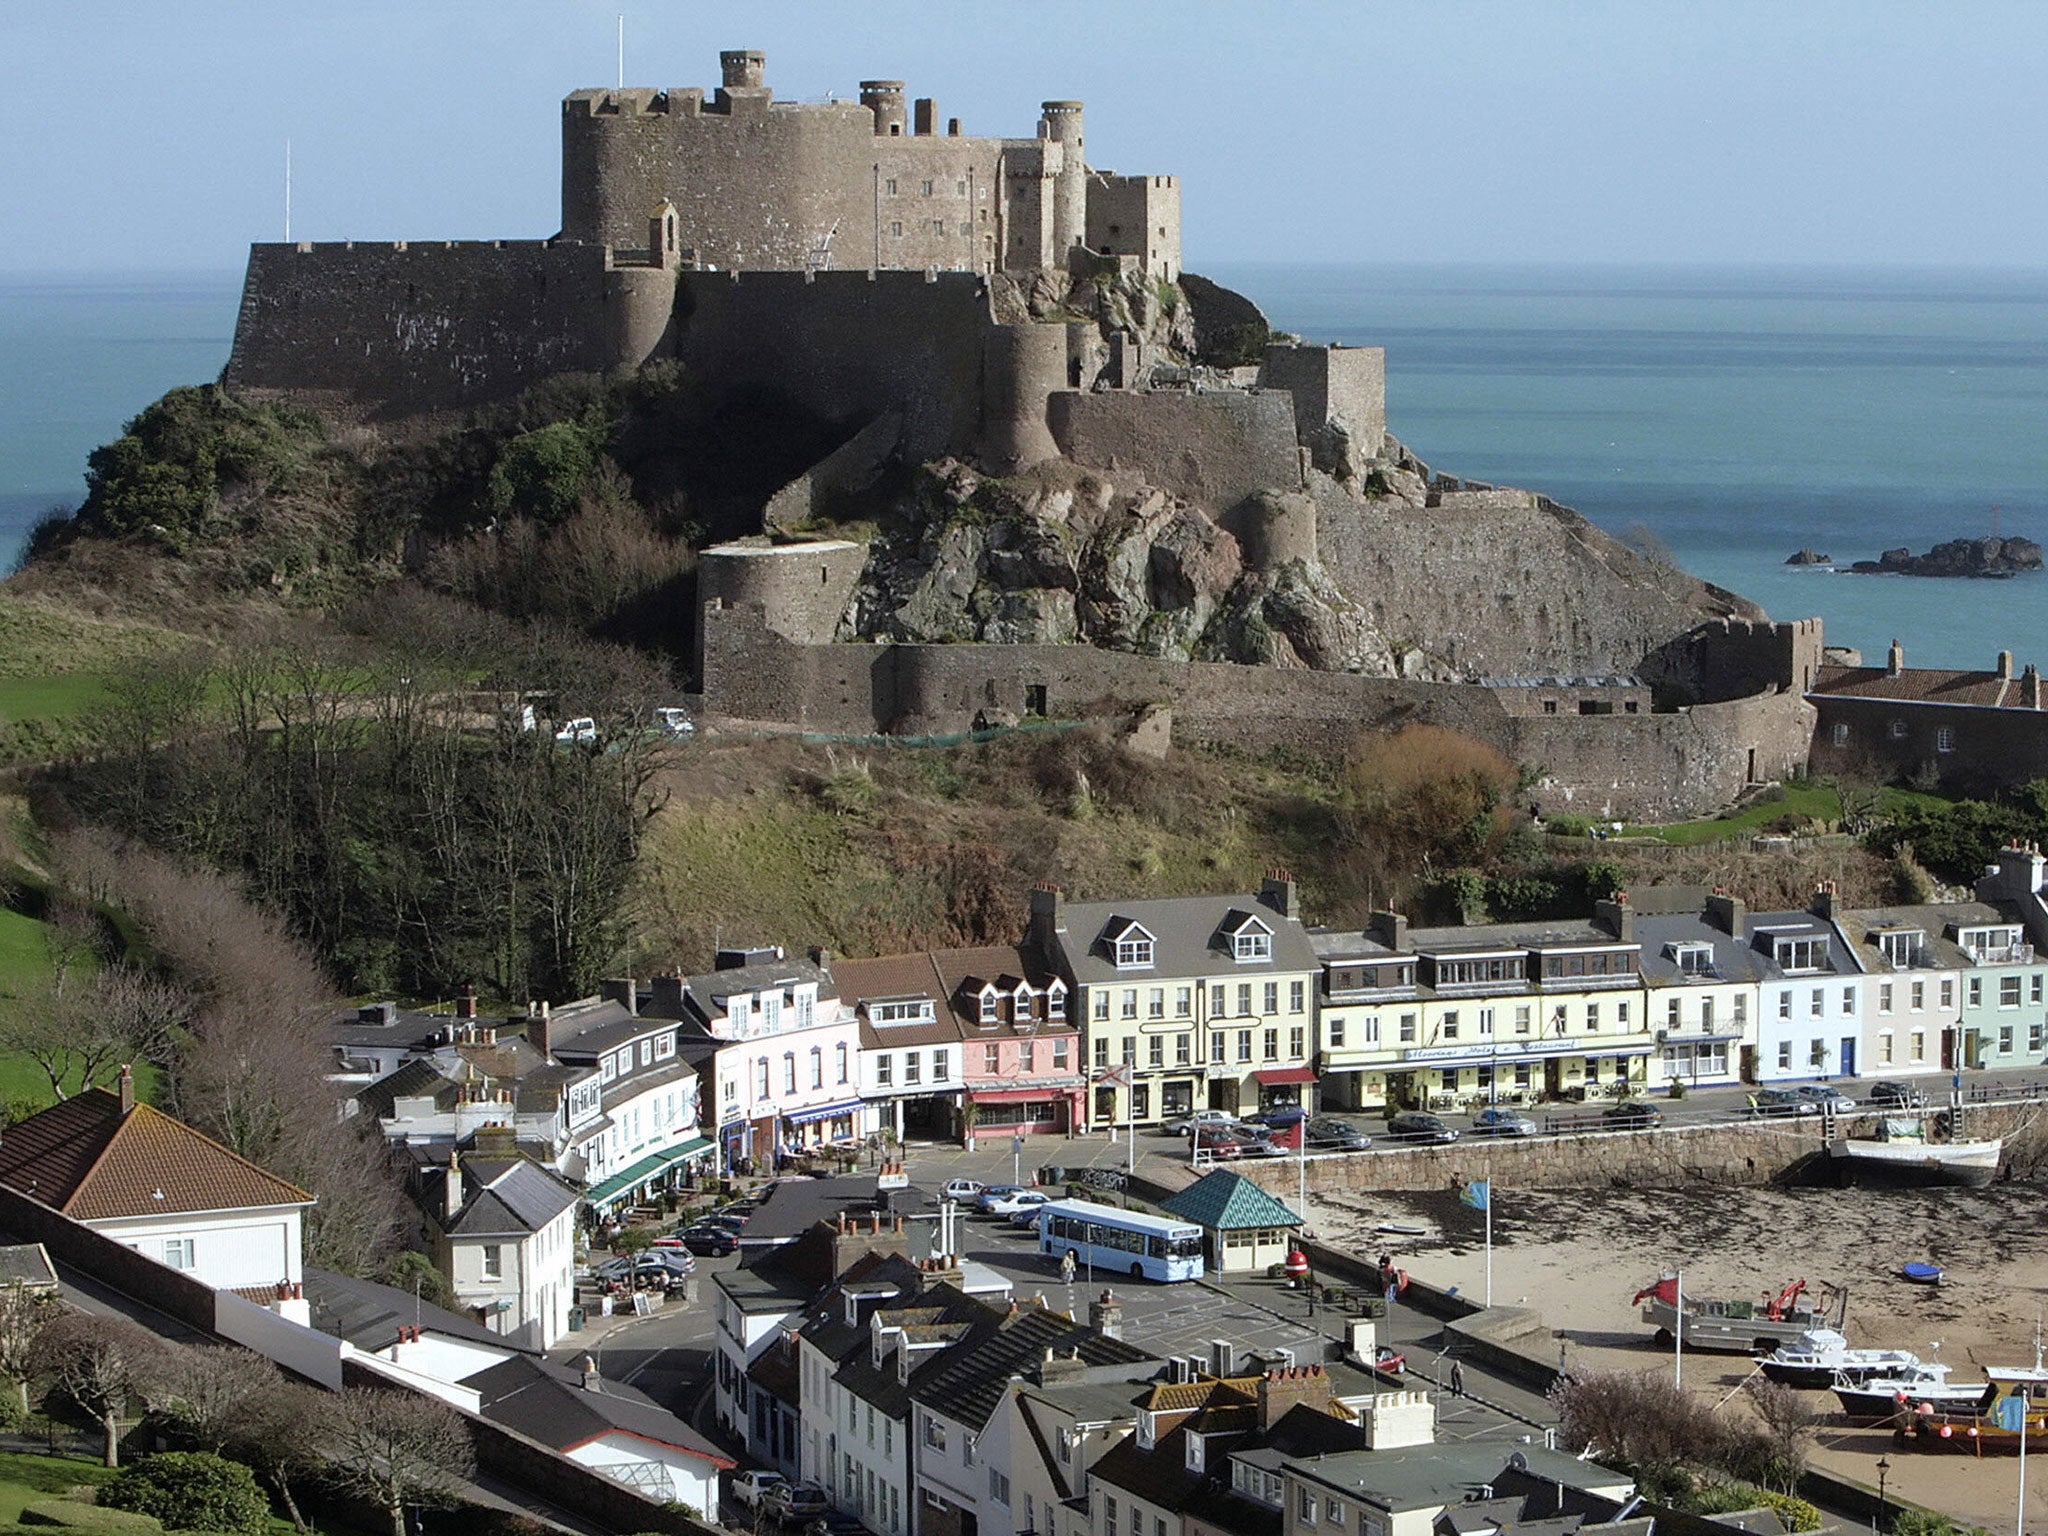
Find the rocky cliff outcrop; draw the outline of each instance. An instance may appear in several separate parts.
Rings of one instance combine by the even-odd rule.
[[[955,460],[926,466],[911,502],[875,539],[840,637],[999,643],[1080,643],[1180,660],[1216,660],[1392,675],[1398,668],[1391,646],[1325,569],[1313,548],[1283,531],[1314,511],[1301,497],[1261,499],[1226,526],[1188,502],[1152,486],[1121,486],[1057,460],[1013,479],[994,480]]]

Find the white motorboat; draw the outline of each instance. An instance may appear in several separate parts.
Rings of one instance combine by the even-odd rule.
[[[1917,1412],[1921,1404],[1929,1405],[1936,1413],[1969,1412],[1983,1399],[1989,1387],[1986,1381],[1951,1383],[1948,1379],[1951,1367],[1937,1362],[1921,1362],[1912,1369],[1887,1375],[1872,1375],[1859,1383],[1839,1378],[1834,1384],[1835,1395],[1850,1423],[1864,1424],[1892,1422],[1901,1413]]]
[[[1851,1348],[1845,1336],[1831,1328],[1810,1328],[1757,1359],[1758,1366],[1769,1379],[1794,1387],[1824,1389],[1842,1382],[1854,1386],[1873,1376],[1891,1376],[1911,1373],[1922,1365],[1919,1356],[1908,1350]]]

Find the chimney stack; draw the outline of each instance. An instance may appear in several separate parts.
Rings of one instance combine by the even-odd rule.
[[[134,1110],[136,1101],[131,1065],[123,1064],[119,1072],[117,1086],[120,1113],[124,1118]]]
[[[463,1205],[464,1184],[459,1150],[451,1149],[450,1158],[444,1181],[444,1216],[452,1221]]]
[[[1065,928],[1063,891],[1055,884],[1041,882],[1033,886],[1030,896],[1028,931],[1029,940],[1049,963],[1058,961],[1057,934]]]
[[[457,1017],[466,1020],[474,1020],[477,1016],[477,996],[473,985],[466,984],[457,1001]]]
[[[1595,905],[1596,918],[1606,925],[1620,941],[1625,943],[1634,941],[1633,919],[1634,915],[1626,890],[1620,890],[1610,899],[1598,901]]]
[[[834,954],[828,949],[818,946],[811,946],[808,952],[809,960],[829,979]]]
[[[2002,650],[1997,654],[1996,669],[1996,674],[2000,679],[2010,680],[2013,676],[2013,653],[2009,650]]]
[[[1375,911],[1369,915],[1366,933],[1388,949],[1398,952],[1406,951],[1409,920],[1403,915],[1388,911]]]
[[[1903,649],[1896,637],[1890,644],[1887,657],[1887,675],[1895,677],[1902,675],[1904,664]]]
[[[1267,871],[1262,881],[1259,896],[1261,902],[1289,920],[1299,920],[1298,887],[1290,872],[1275,868]]]
[[[1819,918],[1830,919],[1834,916],[1838,886],[1834,880],[1821,880],[1816,886],[1810,906],[1811,913]]]
[[[2018,707],[2039,711],[2042,707],[2042,692],[2040,675],[2035,665],[2030,663],[2024,669],[2020,679]]]
[[[1122,1334],[1123,1305],[1114,1295],[1113,1291],[1106,1288],[1098,1300],[1089,1304],[1089,1325],[1106,1338],[1120,1338]]]
[[[938,112],[935,98],[916,98],[913,104],[913,131],[916,136],[931,136],[937,133]]]
[[[1261,1377],[1257,1388],[1258,1420],[1260,1430],[1270,1430],[1279,1419],[1296,1406],[1308,1405],[1327,1412],[1330,1399],[1329,1382],[1323,1366],[1318,1363],[1270,1371]]]
[[[552,1062],[552,1030],[550,1005],[543,1000],[527,1020],[526,1033],[528,1041],[546,1062]]]
[[[628,1013],[638,1016],[638,998],[636,982],[631,976],[604,980],[600,986],[600,994],[605,1000],[617,1003],[626,1009]]]
[[[1724,887],[1717,887],[1706,903],[1706,916],[1709,921],[1739,940],[1746,920],[1746,903],[1728,893]]]
[[[598,1363],[592,1353],[586,1353],[580,1364],[582,1389],[594,1393],[602,1391],[602,1380]]]

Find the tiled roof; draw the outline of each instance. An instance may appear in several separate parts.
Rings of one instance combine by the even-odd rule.
[[[1882,667],[1822,666],[1811,689],[1812,694],[1888,701],[1957,704],[1985,707],[2020,707],[2016,680],[1993,671],[1910,668],[1893,675]]]
[[[953,1042],[961,1037],[960,1025],[947,1006],[946,985],[929,953],[917,953],[834,962],[834,980],[841,998],[859,1012],[861,1041],[864,1048]],[[879,1030],[868,1019],[864,1006],[871,1001],[929,998],[936,1016],[928,1023],[894,1024]]]
[[[1300,1226],[1304,1219],[1249,1179],[1229,1170],[1216,1170],[1160,1203],[1167,1213],[1215,1230]]]
[[[118,1095],[94,1087],[8,1128],[0,1141],[0,1183],[82,1221],[179,1213],[312,1204],[313,1196],[262,1169],[199,1132],[148,1105],[138,1104],[124,1116]]]
[[[1056,935],[1064,958],[1078,983],[1139,982],[1179,976],[1248,979],[1267,974],[1314,970],[1320,964],[1303,927],[1262,902],[1256,894],[1214,894],[1111,903],[1065,903]],[[1141,924],[1155,939],[1154,966],[1120,970],[1106,940],[1111,931],[1133,922]],[[1223,942],[1223,935],[1255,916],[1272,934],[1271,960],[1239,963]]]

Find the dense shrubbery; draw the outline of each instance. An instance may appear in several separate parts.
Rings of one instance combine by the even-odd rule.
[[[167,1452],[146,1457],[103,1486],[98,1499],[105,1506],[154,1516],[168,1530],[216,1532],[226,1536],[261,1536],[268,1526],[269,1502],[247,1466],[209,1452]]]
[[[2035,781],[2003,800],[1963,800],[1940,806],[1917,805],[1897,810],[1867,832],[1864,843],[1874,851],[1890,856],[1909,848],[1914,859],[1946,881],[1969,883],[1994,859],[2000,849],[2018,842],[2040,842],[2048,838],[2048,781]]]
[[[90,453],[88,460],[88,495],[74,522],[78,533],[115,537],[148,532],[174,544],[193,533],[218,509],[224,491],[261,491],[277,485],[306,463],[325,438],[317,417],[276,407],[247,405],[215,386],[174,389],[128,423],[121,438]]]

